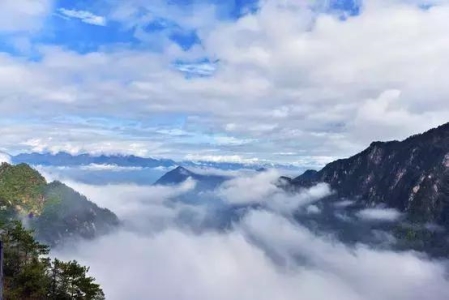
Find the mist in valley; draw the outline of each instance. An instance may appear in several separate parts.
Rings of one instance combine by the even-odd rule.
[[[189,179],[178,185],[168,186],[134,183],[129,180],[98,185],[77,181],[60,170],[46,173],[47,177],[60,180],[86,196],[101,207],[107,207],[117,214],[121,221],[121,227],[111,234],[89,241],[83,240],[69,241],[54,250],[53,254],[64,259],[75,259],[91,267],[90,272],[102,286],[108,299],[193,299],[336,299],[413,299],[449,299],[448,264],[444,259],[432,258],[423,253],[409,250],[397,250],[395,237],[386,230],[404,217],[396,211],[379,207],[369,209],[357,207],[350,199],[332,199],[333,192],[327,184],[320,184],[295,194],[289,194],[278,188],[276,179],[281,175],[278,171],[229,173],[229,179],[213,190],[197,191],[197,182]],[[191,197],[198,197],[201,201],[184,201]]]

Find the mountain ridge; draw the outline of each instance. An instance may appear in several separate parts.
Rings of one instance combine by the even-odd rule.
[[[26,164],[12,165],[4,162],[0,166],[0,221],[5,222],[16,219],[26,220],[35,232],[37,239],[53,246],[60,243],[64,238],[79,236],[85,238],[92,238],[99,234],[107,233],[120,224],[116,215],[107,209],[101,208],[63,183],[57,181],[48,183],[40,173]]]
[[[104,165],[113,165],[121,167],[134,167],[155,168],[160,167],[169,168],[173,168],[177,166],[182,166],[187,168],[194,167],[215,168],[225,170],[251,169],[255,170],[265,168],[276,168],[294,170],[302,169],[291,164],[270,163],[265,162],[250,164],[251,163],[202,161],[193,161],[185,160],[177,162],[171,159],[162,158],[158,159],[154,158],[148,158],[131,155],[92,155],[85,153],[76,155],[72,155],[66,152],[59,152],[54,154],[50,153],[22,153],[11,157],[12,162],[16,164],[25,163],[32,165],[53,166],[71,166]]]
[[[411,219],[421,222],[435,222],[449,228],[449,122],[423,133],[414,135],[402,141],[372,142],[368,148],[357,154],[345,159],[340,159],[330,163],[318,172],[310,170],[291,180],[291,185],[295,188],[307,187],[322,182],[328,183],[337,193],[339,197],[352,198],[369,206],[383,204],[409,214]]]

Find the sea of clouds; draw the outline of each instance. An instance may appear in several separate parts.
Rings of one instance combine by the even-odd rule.
[[[196,184],[192,179],[173,187],[131,184],[116,184],[92,185],[65,178],[66,183],[98,204],[115,212],[123,222],[123,226],[115,232],[92,241],[77,242],[55,250],[54,254],[66,259],[75,259],[91,267],[91,273],[103,287],[108,299],[115,300],[129,299],[200,300],[253,300],[335,299],[340,300],[394,300],[449,299],[448,269],[445,261],[431,259],[421,253],[396,251],[376,248],[360,243],[349,245],[337,240],[334,235],[320,234],[297,222],[297,211],[307,215],[317,215],[322,213],[321,199],[333,193],[325,183],[293,195],[285,193],[275,186],[278,175],[275,171],[237,175],[212,192],[214,196],[209,202],[192,205],[176,200],[180,196],[193,192]],[[361,210],[351,217],[351,222],[393,222],[400,216],[396,211],[374,208],[369,210]],[[232,218],[226,227],[215,226],[210,221],[225,207],[245,207],[236,218]],[[352,204],[347,201],[336,204],[339,210]]]

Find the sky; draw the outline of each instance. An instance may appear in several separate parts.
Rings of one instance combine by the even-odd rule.
[[[117,153],[153,157],[240,162],[271,161],[317,167],[335,159],[355,154],[375,140],[401,139],[447,122],[449,114],[449,89],[446,78],[449,62],[447,33],[449,29],[449,1],[442,0],[126,0],[71,1],[67,0],[1,0],[0,8],[0,151],[15,154],[21,152]]]

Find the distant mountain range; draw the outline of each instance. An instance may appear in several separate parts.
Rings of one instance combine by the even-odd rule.
[[[51,166],[67,166],[71,167],[93,165],[113,165],[121,167],[131,167],[154,168],[162,167],[165,168],[171,168],[181,166],[188,168],[194,167],[213,168],[224,170],[228,170],[251,169],[255,170],[263,168],[274,168],[299,171],[300,168],[293,165],[265,163],[250,164],[242,163],[222,162],[200,161],[184,161],[176,162],[170,159],[159,159],[138,157],[132,155],[128,156],[124,155],[101,155],[97,156],[88,154],[73,155],[63,152],[54,154],[50,153],[23,153],[11,157],[11,160],[14,164],[25,163],[32,165]]]
[[[403,141],[374,142],[367,149],[352,157],[332,162],[319,171],[309,170],[296,178],[280,177],[277,186],[293,193],[322,182],[328,183],[335,192],[332,196],[314,203],[315,209],[321,213],[308,214],[300,209],[292,216],[300,223],[312,229],[334,232],[340,238],[348,242],[376,243],[385,239],[382,235],[379,239],[378,232],[394,237],[397,249],[412,249],[426,252],[432,255],[448,257],[449,241],[449,136],[449,123],[424,133],[413,136]],[[47,183],[41,174],[26,164],[12,165],[4,162],[0,167],[0,220],[15,219],[25,220],[36,232],[37,239],[55,246],[68,237],[78,237],[91,238],[110,231],[120,224],[115,214],[106,209],[100,208],[83,196],[60,182]],[[83,155],[75,156],[65,153],[53,154],[22,154],[11,158],[12,162],[26,161],[32,164],[50,166],[80,166],[97,164],[154,168],[163,167],[172,169],[156,181],[155,185],[171,186],[180,184],[190,178],[196,182],[195,188],[173,199],[193,204],[220,204],[220,199],[213,191],[231,177],[202,174],[187,166],[202,166],[193,162],[184,162],[184,167],[171,160],[160,160],[130,156],[97,156]],[[357,216],[361,209],[374,208],[393,208],[404,214],[395,223],[376,223],[362,222]],[[246,207],[217,205],[217,213],[204,224],[218,224],[225,229],[245,211]],[[220,168],[244,168],[243,164],[220,165]],[[265,166],[252,166],[253,171],[266,171]],[[343,200],[350,200],[348,206],[337,205]]]
[[[350,158],[335,161],[327,165],[320,171],[309,170],[302,175],[293,179],[285,177],[281,178],[282,183],[291,189],[298,189],[311,186],[321,182],[327,182],[337,193],[339,198],[348,198],[369,207],[384,205],[406,213],[411,221],[422,223],[433,223],[441,225],[449,230],[449,123],[439,127],[411,137],[403,141],[379,142],[374,142],[364,151]]]
[[[52,246],[56,245],[66,238],[73,237],[93,238],[98,235],[107,233],[119,224],[117,216],[107,209],[101,208],[69,187],[59,182],[47,183],[44,177],[37,171],[26,164],[12,165],[3,162],[0,166],[0,224],[13,219],[20,219],[34,229],[38,240]]]
[[[27,153],[16,155],[11,158],[13,163],[26,163],[31,165],[54,166],[83,166],[95,164],[100,165],[113,165],[125,167],[146,167],[150,168],[161,167],[172,167],[176,165],[174,161],[167,159],[161,159],[145,158],[134,156],[127,156],[113,155],[107,156],[105,155],[95,156],[88,154],[73,155],[63,152],[54,154],[46,153]]]

